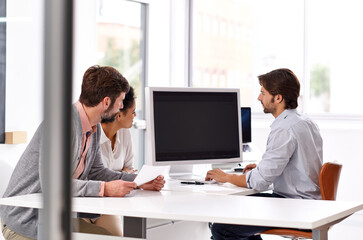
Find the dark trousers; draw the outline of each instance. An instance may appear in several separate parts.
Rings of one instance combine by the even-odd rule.
[[[261,232],[262,232],[271,228],[271,227],[258,226],[238,225],[224,224],[214,223],[211,227],[212,237],[213,235],[213,240],[260,240],[262,239],[260,235],[254,235]],[[258,193],[249,196],[262,197],[284,198],[283,196],[273,193]]]

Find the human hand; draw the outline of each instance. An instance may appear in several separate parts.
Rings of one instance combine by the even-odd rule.
[[[163,188],[165,183],[164,176],[160,175],[159,176],[155,178],[155,179],[140,186],[142,189],[146,190],[159,191]]]
[[[107,182],[105,183],[104,196],[115,197],[123,197],[128,194],[132,191],[137,187],[136,183],[132,182],[129,182],[121,180],[115,180],[113,181]]]
[[[243,173],[246,173],[257,167],[257,165],[255,164],[249,164],[245,166],[243,170]]]
[[[226,173],[220,169],[215,169],[207,172],[205,179],[207,181],[213,180],[214,179],[215,181],[223,183],[228,182],[228,178],[229,174]]]

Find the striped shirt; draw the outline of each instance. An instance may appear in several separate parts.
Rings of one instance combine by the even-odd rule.
[[[319,183],[319,175],[323,161],[322,146],[323,142],[317,125],[308,118],[300,114],[294,109],[287,109],[279,115],[271,125],[271,131],[268,138],[266,151],[263,155],[262,159],[256,168],[246,174],[247,187],[261,191],[267,190],[272,183],[274,193],[290,198],[313,199],[321,199]]]

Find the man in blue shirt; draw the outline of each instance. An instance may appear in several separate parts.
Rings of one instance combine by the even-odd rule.
[[[319,175],[323,160],[322,157],[322,140],[317,125],[308,118],[296,111],[300,89],[300,84],[295,74],[290,69],[278,69],[258,77],[261,87],[261,92],[258,98],[262,105],[265,113],[270,113],[276,118],[271,126],[271,130],[267,142],[266,150],[258,166],[255,164],[250,164],[245,167],[243,175],[232,174],[228,174],[219,169],[208,171],[206,179],[213,179],[220,182],[228,182],[238,186],[251,188],[260,191],[268,190],[269,186],[273,185],[273,193],[265,193],[255,194],[255,196],[307,199],[321,199],[319,184]],[[258,235],[254,235],[270,228],[264,227],[223,224],[212,224],[212,234],[214,240],[225,239],[263,239]]]

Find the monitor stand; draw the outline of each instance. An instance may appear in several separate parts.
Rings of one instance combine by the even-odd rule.
[[[205,176],[207,171],[211,169],[210,164],[206,164],[198,165],[200,164],[196,165],[174,165],[170,166],[169,176],[171,179],[184,180],[203,179]]]
[[[241,163],[233,162],[234,163],[230,163],[216,164],[212,164],[212,169],[217,169],[219,168],[225,171],[227,171],[232,170],[236,168],[241,167]]]

